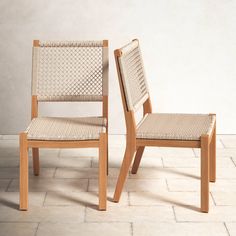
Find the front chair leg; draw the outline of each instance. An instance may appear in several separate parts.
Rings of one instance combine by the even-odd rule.
[[[37,176],[38,176],[40,171],[39,160],[39,149],[37,148],[32,148],[33,163],[33,167],[34,175]]]
[[[99,210],[106,210],[107,200],[107,136],[106,138],[107,134],[105,133],[101,133],[100,136],[99,155]]]
[[[124,157],[120,171],[118,179],[116,186],[116,187],[113,199],[114,202],[119,202],[119,201],[123,187],[125,181],[130,167],[133,159],[134,153],[134,148],[133,148],[128,145],[127,144]]]
[[[144,150],[145,147],[143,146],[139,147],[138,147],[134,160],[134,161],[131,172],[132,174],[136,174],[138,170],[142,157]]]
[[[212,138],[210,144],[210,182],[215,182],[216,180],[216,126],[213,131]]]
[[[207,213],[209,210],[209,136],[207,135],[205,135],[201,137],[201,211]]]
[[[27,134],[25,133],[21,133],[20,136],[20,206],[20,210],[27,210],[28,208],[28,153],[27,138]]]

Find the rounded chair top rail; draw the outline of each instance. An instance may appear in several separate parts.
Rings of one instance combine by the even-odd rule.
[[[43,47],[102,47],[103,45],[103,40],[99,41],[38,41],[38,46]]]

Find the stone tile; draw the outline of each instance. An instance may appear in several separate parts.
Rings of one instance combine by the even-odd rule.
[[[109,235],[116,236],[131,236],[131,227],[129,223],[81,223],[77,224],[67,223],[68,224],[60,223],[44,223],[40,224],[37,232],[37,236],[49,236],[53,235],[62,236],[76,236],[80,235],[87,236],[96,235],[111,236]]]
[[[98,174],[99,170],[98,168],[57,168],[55,176],[57,178],[94,178],[92,179],[98,178]],[[119,169],[117,168],[109,168],[109,178],[117,178],[119,173]]]
[[[183,192],[190,191],[194,192],[196,191],[200,191],[200,180],[192,179],[168,179],[167,182],[168,187],[170,191],[172,191],[177,192],[175,191]]]
[[[184,192],[184,194],[180,192],[158,191],[160,192],[131,192],[129,193],[130,205],[139,206],[163,205],[167,205],[171,206],[172,205],[177,206],[181,206],[185,207],[186,205],[193,206],[198,206],[200,201],[200,193],[196,192]],[[210,205],[214,204],[210,196]]]
[[[167,184],[170,191],[200,191],[200,178],[199,180],[193,179],[167,179]],[[215,183],[210,183],[210,191],[225,191],[227,192],[236,191],[236,179],[217,179]]]
[[[142,159],[140,165],[141,168],[150,167],[163,167],[162,158],[160,157],[149,157],[144,154]],[[120,168],[123,160],[124,154],[123,152],[122,155],[118,156],[117,154],[115,155],[109,156],[109,167],[116,168]],[[92,161],[92,167],[98,167],[98,158],[93,158]]]
[[[235,236],[236,234],[236,223],[228,223],[227,221],[226,226],[229,232],[230,236]]]
[[[163,159],[164,167],[170,168],[171,167],[200,167],[200,159],[198,158],[180,157],[166,157],[164,158]],[[235,167],[233,162],[231,158],[230,157],[226,157],[224,158],[217,158],[217,167]]]
[[[141,206],[143,207],[131,206],[127,207],[125,206],[117,206],[115,207],[110,207],[108,211],[104,212],[105,211],[98,211],[94,209],[90,208],[86,208],[86,222],[142,222],[146,221],[159,222],[163,222],[167,221],[172,222],[174,221],[174,216],[172,207],[164,206]]]
[[[222,149],[218,148],[216,151],[216,154],[217,158],[228,157],[236,157],[236,148],[229,148],[225,149],[227,148]],[[194,154],[195,152],[196,157],[200,157],[200,149],[194,149]]]
[[[45,167],[91,167],[91,158],[73,158],[69,157],[65,158],[61,158],[54,156],[55,157],[50,157],[40,156],[40,166]],[[33,166],[32,162],[32,158],[29,158],[29,166],[31,167]]]
[[[173,178],[190,178],[199,179],[199,170],[196,168],[139,168],[137,174],[130,174],[130,178],[139,179],[157,179],[168,178],[166,179]]]
[[[98,148],[74,148],[72,149],[61,149],[59,156],[62,158],[73,157],[98,157]]]
[[[219,137],[225,148],[236,148],[236,135],[220,135]]]
[[[156,191],[167,190],[167,188],[166,183],[164,179],[149,180],[139,179],[127,179],[124,186],[123,191]],[[98,191],[98,180],[93,179],[89,179],[89,191]],[[114,191],[116,186],[117,179],[108,179],[108,191]]]
[[[230,192],[216,191],[212,191],[211,193],[214,200],[216,204],[216,205],[231,206],[236,206],[236,191],[234,192]]]
[[[45,158],[43,159],[50,158],[59,157],[60,149],[54,148],[41,148],[43,149],[39,149],[39,154],[40,158]],[[29,156],[32,156],[32,153],[30,148]]]
[[[58,191],[73,191],[78,192],[83,191],[87,191],[88,181],[87,179],[43,179],[36,178],[32,179],[29,179],[29,191],[35,192]],[[10,185],[8,191],[19,191],[19,180],[13,180]]]
[[[146,222],[144,223],[134,223],[133,226],[134,236],[155,236],[160,235],[171,236],[175,235],[176,236],[181,236],[186,235],[197,236],[201,235],[202,236],[226,236],[228,235],[223,223],[168,223],[152,223]]]
[[[195,155],[193,151],[193,149],[189,148],[166,148],[162,147],[164,148],[160,148],[161,156],[163,157],[163,161],[165,157],[195,157]]]
[[[17,140],[18,142],[19,138],[19,135],[2,135],[2,139],[5,140]]]
[[[40,175],[38,176],[34,176],[32,167],[31,169],[30,167],[29,172],[29,178],[52,178],[54,174],[55,170],[55,168],[40,168]],[[19,167],[17,168],[0,168],[0,178],[19,178]]]
[[[85,210],[84,207],[80,206],[66,207],[67,206],[61,207],[42,207],[32,206],[27,210],[29,211],[20,211],[14,207],[1,206],[0,209],[1,214],[0,215],[0,221],[9,222],[59,222],[66,223],[79,222],[83,222],[84,220],[84,214]]]
[[[15,157],[19,157],[19,144],[18,140],[0,140],[0,157],[9,157],[7,158]]]
[[[200,164],[199,159],[198,159],[194,157],[167,157],[163,158],[163,163],[164,167],[168,167],[166,168],[173,167],[199,167]]]
[[[19,192],[0,192],[0,208],[1,206],[5,206],[12,207],[18,209],[19,203]],[[43,204],[45,197],[46,193],[44,192],[29,192],[29,206],[43,206]]]
[[[208,214],[200,212],[200,209],[194,209],[196,210],[191,209],[178,207],[174,207],[177,222],[232,222],[236,221],[236,213],[235,215],[236,210],[236,206],[212,206],[209,210]]]
[[[12,158],[6,157],[0,157],[0,168],[5,167],[19,167],[19,157]]]
[[[5,191],[7,188],[11,180],[9,179],[0,179],[0,192],[3,191]]]
[[[210,186],[210,190],[213,192],[217,191],[218,192],[236,192],[236,180],[234,179],[220,179],[216,180],[216,183],[211,183]]]
[[[98,193],[96,192],[78,192],[80,193],[74,192],[48,192],[46,196],[45,202],[44,205],[47,206],[63,206],[80,205],[85,206],[85,205],[89,206],[98,204]],[[128,206],[128,194],[127,192],[123,192],[121,196],[121,198],[119,202],[119,206]],[[117,205],[117,203],[114,203],[112,200],[114,192],[108,192],[107,195],[107,203],[108,207]]]
[[[109,147],[119,147],[117,148],[123,147],[121,148],[125,147],[126,143],[126,136],[124,135],[109,135]]]
[[[38,226],[38,223],[1,223],[0,221],[0,236],[34,236]]]

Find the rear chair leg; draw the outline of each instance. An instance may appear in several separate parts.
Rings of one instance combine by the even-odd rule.
[[[209,148],[210,150],[209,143],[209,136],[207,135],[205,135],[201,137],[201,211],[207,213],[209,210]]]
[[[101,133],[100,136],[99,155],[99,210],[106,210],[107,200],[107,134],[105,133]]]
[[[120,171],[120,172],[116,186],[116,187],[113,199],[114,202],[119,202],[119,201],[124,184],[125,181],[130,167],[132,162],[135,151],[134,150],[130,145],[127,145],[126,148],[124,157]]]
[[[34,175],[37,176],[38,176],[40,171],[39,162],[39,149],[37,148],[32,148],[33,163],[33,167]]]
[[[28,153],[27,138],[27,134],[25,133],[21,133],[20,136],[20,206],[20,210],[27,210],[28,208]]]
[[[144,150],[145,146],[141,146],[143,147],[138,147],[134,160],[134,161],[131,172],[132,174],[136,174],[138,170],[142,157]]]

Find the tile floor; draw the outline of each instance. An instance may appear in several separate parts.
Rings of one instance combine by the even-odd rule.
[[[97,211],[98,200],[97,195],[98,188],[97,169],[98,153],[96,149],[65,149],[61,150],[45,149],[40,151],[41,169],[41,174],[38,178],[32,175],[32,163],[30,159],[30,177],[29,212],[18,212],[18,169],[19,165],[18,148],[18,137],[0,135],[0,236],[45,236],[50,235],[64,236],[83,235],[142,236],[163,235],[167,236],[172,235],[211,236],[236,235],[236,135],[221,135],[217,137],[217,182],[210,185],[211,189],[210,200],[210,214],[199,213],[200,193],[199,168],[200,162],[199,151],[191,149],[163,148],[147,148],[137,175],[129,174],[120,203],[116,204],[111,201],[124,152],[125,144],[125,136],[111,135],[109,143],[110,147],[109,152],[110,160],[109,164],[108,199],[108,208],[106,212]]]

